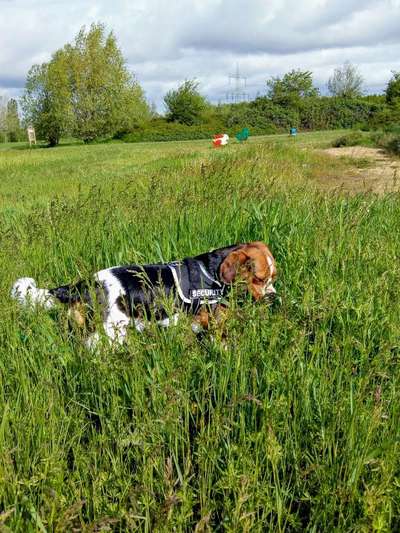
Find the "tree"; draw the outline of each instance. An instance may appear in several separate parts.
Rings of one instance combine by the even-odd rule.
[[[198,92],[199,83],[195,80],[187,80],[175,90],[171,90],[165,95],[164,100],[167,110],[167,120],[182,123],[180,124],[192,125],[199,122],[202,113],[208,106],[207,100]]]
[[[20,136],[21,130],[19,117],[18,112],[18,105],[16,99],[9,99],[2,95],[0,95],[0,133],[2,137],[2,143],[7,141],[13,142],[17,141]]]
[[[7,103],[7,107],[5,120],[8,140],[11,142],[16,142],[20,135],[20,122],[18,112],[18,105],[16,99],[10,99]]]
[[[112,32],[106,35],[103,24],[93,24],[87,33],[83,27],[72,44],[68,44],[54,54],[50,62],[33,66],[28,75],[23,102],[24,115],[27,121],[34,124],[40,136],[47,139],[50,145],[56,145],[62,135],[72,134],[86,142],[102,137],[129,130],[140,121],[147,119],[149,112],[142,89],[127,69],[124,59]]]
[[[313,86],[313,80],[311,71],[292,70],[284,75],[282,78],[277,77],[273,77],[267,81],[268,90],[267,94],[275,104],[287,107],[298,107],[303,98],[311,97],[315,97],[319,95],[319,90]]]
[[[400,71],[398,72],[392,71],[392,77],[389,81],[385,92],[386,102],[390,105],[394,105],[398,104],[400,108]]]
[[[75,120],[74,134],[86,142],[102,136],[112,135],[118,132],[131,130],[138,122],[149,118],[149,109],[140,86],[127,69],[122,54],[117,45],[116,38],[112,32],[106,36],[104,26],[100,24],[93,24],[87,34],[84,28],[78,33],[73,46],[65,47],[70,56],[71,78],[73,97],[72,101]]]
[[[362,95],[363,78],[359,72],[357,67],[353,65],[347,60],[342,66],[335,69],[333,74],[328,83],[328,89],[332,96],[347,98],[354,98]]]
[[[26,123],[35,127],[38,138],[45,139],[50,146],[57,146],[62,135],[72,134],[74,119],[72,104],[72,93],[69,74],[69,58],[65,51],[60,50],[54,53],[50,62],[39,65],[35,65],[29,70],[25,87],[25,91],[21,99],[24,118]]]

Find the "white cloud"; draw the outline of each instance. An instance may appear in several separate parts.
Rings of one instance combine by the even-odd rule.
[[[367,91],[381,91],[390,77],[391,70],[400,70],[400,0],[302,0],[222,0],[118,0],[110,1],[68,0],[0,0],[0,87],[15,95],[23,86],[27,71],[33,63],[47,61],[53,51],[72,40],[81,26],[101,21],[114,31],[130,67],[137,75],[149,98],[160,104],[165,92],[187,78],[198,77],[204,90],[211,100],[223,99],[228,88],[228,76],[238,62],[242,73],[248,77],[248,91],[252,96],[265,90],[265,79],[272,75],[280,75],[292,68],[312,69],[317,84],[324,87],[334,68],[347,59],[358,65],[365,79]]]

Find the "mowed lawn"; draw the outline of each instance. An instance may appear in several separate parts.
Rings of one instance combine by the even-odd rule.
[[[346,195],[317,185],[344,170],[346,164],[311,150],[328,144],[339,132],[324,132],[306,135],[253,138],[246,146],[233,142],[224,149],[213,149],[208,141],[134,144],[64,145],[53,149],[0,145],[0,459],[0,531],[230,531],[396,531],[400,529],[400,303],[400,196],[394,193]],[[98,269],[121,263],[168,261],[232,243],[261,239],[269,244],[277,260],[279,299],[272,305],[230,302],[226,345],[219,341],[218,330],[200,342],[192,335],[189,317],[182,316],[178,326],[165,330],[150,324],[142,336],[132,329],[126,346],[112,350],[105,344],[94,354],[86,350],[78,333],[69,331],[65,310],[24,312],[8,295],[13,281],[20,276],[33,276],[40,286],[54,286],[89,276]]]

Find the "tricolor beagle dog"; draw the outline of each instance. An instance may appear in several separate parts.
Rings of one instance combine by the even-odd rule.
[[[276,275],[275,261],[269,249],[264,243],[258,241],[221,248],[190,258],[165,264],[133,265],[112,267],[97,272],[92,283],[80,282],[51,289],[39,289],[32,278],[21,278],[16,281],[10,294],[22,304],[29,306],[40,305],[47,309],[54,307],[57,301],[69,305],[69,315],[78,326],[91,333],[87,339],[87,347],[94,347],[100,338],[99,332],[93,331],[94,323],[93,317],[94,309],[98,306],[101,310],[104,332],[112,343],[122,344],[126,336],[128,327],[132,322],[139,333],[145,329],[146,319],[155,319],[160,325],[165,327],[177,322],[179,309],[193,316],[192,328],[196,333],[208,328],[210,315],[217,315],[227,304],[233,283],[239,283],[256,301],[272,298],[276,292],[273,285]],[[167,302],[171,303],[174,311],[172,315],[166,310],[170,307]]]

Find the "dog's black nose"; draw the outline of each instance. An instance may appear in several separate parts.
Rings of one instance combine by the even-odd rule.
[[[270,292],[266,294],[265,293],[264,300],[265,302],[271,304],[277,299],[277,295],[276,291],[274,292]]]

